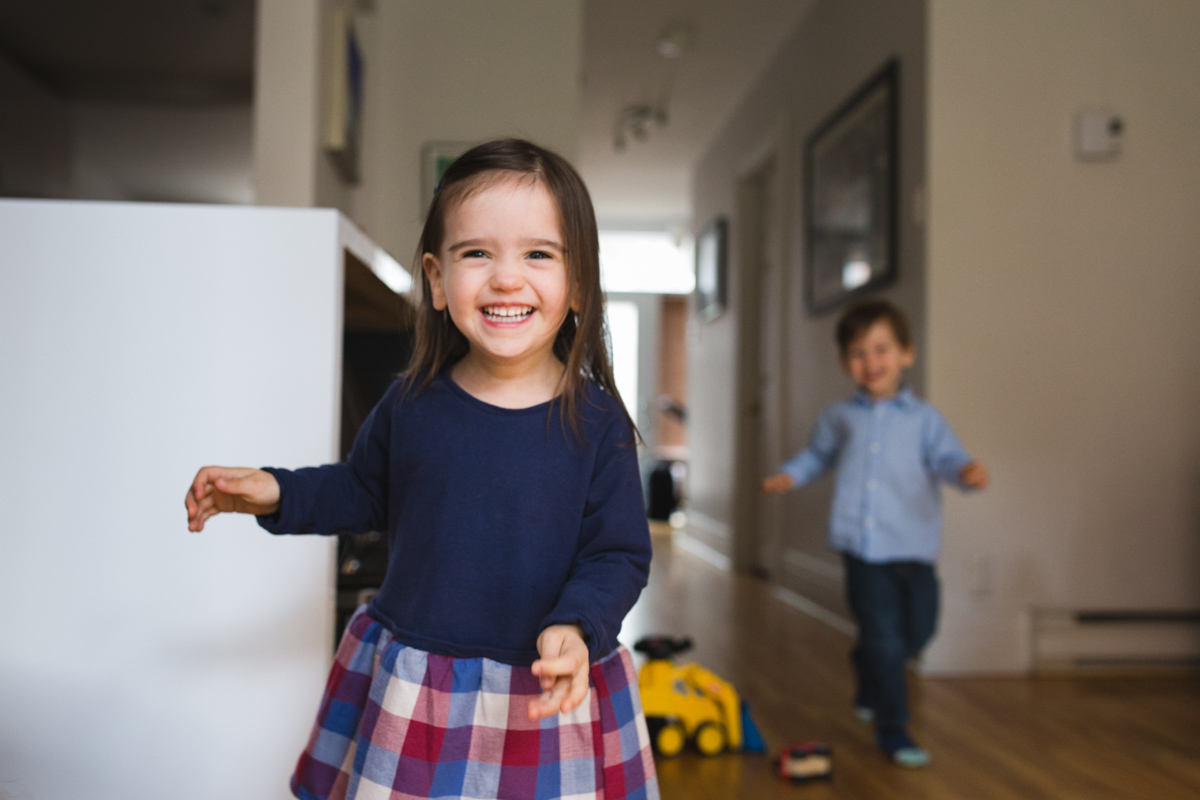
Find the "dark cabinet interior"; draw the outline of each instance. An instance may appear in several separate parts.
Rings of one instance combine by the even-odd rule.
[[[388,288],[363,262],[347,251],[345,255],[345,275],[340,456],[343,460],[348,456],[359,428],[399,373],[406,368],[412,349],[414,312],[407,299]],[[379,589],[387,566],[387,531],[373,531],[359,535],[338,537],[336,641],[356,608]]]

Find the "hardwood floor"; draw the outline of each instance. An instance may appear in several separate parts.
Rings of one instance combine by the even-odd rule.
[[[1192,676],[1149,678],[912,679],[913,736],[932,753],[932,765],[912,771],[891,765],[874,748],[871,728],[857,721],[851,710],[850,638],[777,600],[766,582],[725,572],[657,535],[650,584],[626,622],[620,638],[629,645],[644,634],[691,635],[696,647],[683,658],[700,662],[731,682],[752,705],[755,718],[771,751],[795,740],[817,739],[833,746],[835,776],[832,782],[795,786],[773,777],[769,755],[724,755],[706,759],[689,750],[676,759],[657,761],[663,800],[706,800],[710,798],[804,798],[808,800],[918,798],[937,800],[1135,799],[1142,800],[1200,798],[1200,678]]]

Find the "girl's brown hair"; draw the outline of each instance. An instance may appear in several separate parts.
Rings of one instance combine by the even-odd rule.
[[[579,312],[569,311],[558,331],[553,346],[553,353],[565,366],[560,393],[554,402],[561,405],[562,417],[577,439],[581,438],[585,381],[590,380],[620,402],[609,358],[603,294],[600,286],[598,237],[593,206],[587,189],[577,172],[561,156],[529,142],[512,138],[486,142],[467,151],[447,168],[435,192],[422,231],[415,262],[420,265],[425,254],[439,256],[446,231],[446,214],[469,194],[506,175],[527,177],[544,185],[557,204],[564,242],[570,297]],[[404,374],[417,392],[427,387],[441,371],[466,355],[469,343],[450,318],[433,307],[429,278],[419,266],[420,284],[413,355]],[[636,438],[637,430],[622,401],[621,406]]]

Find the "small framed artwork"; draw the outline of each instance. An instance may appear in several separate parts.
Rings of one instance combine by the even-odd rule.
[[[840,306],[850,298],[880,287],[896,279],[897,239],[896,189],[898,176],[898,62],[892,60],[810,135],[804,146],[804,203],[806,246],[806,305],[812,315]]]
[[[701,319],[707,322],[715,319],[723,312],[726,302],[727,248],[727,232],[728,224],[726,218],[720,217],[711,222],[700,234],[696,242],[696,256],[695,260],[697,311]]]
[[[461,155],[473,146],[473,143],[461,142],[427,142],[422,146],[421,159],[421,194],[420,208],[427,208],[446,169]]]
[[[348,184],[357,184],[360,178],[361,123],[364,87],[364,65],[361,51],[350,14],[347,10],[336,7],[329,9],[329,39],[327,45],[329,70],[326,76],[327,113],[325,121],[324,147],[343,181]]]

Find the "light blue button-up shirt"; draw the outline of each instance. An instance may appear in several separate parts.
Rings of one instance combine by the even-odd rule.
[[[947,422],[933,406],[914,396],[906,386],[895,397],[877,402],[861,390],[851,399],[829,405],[819,417],[807,447],[781,467],[799,487],[810,483],[832,468],[838,468],[829,526],[830,546],[873,563],[908,560],[934,562],[939,554],[943,524],[939,480],[958,486],[960,470],[972,460]]]

